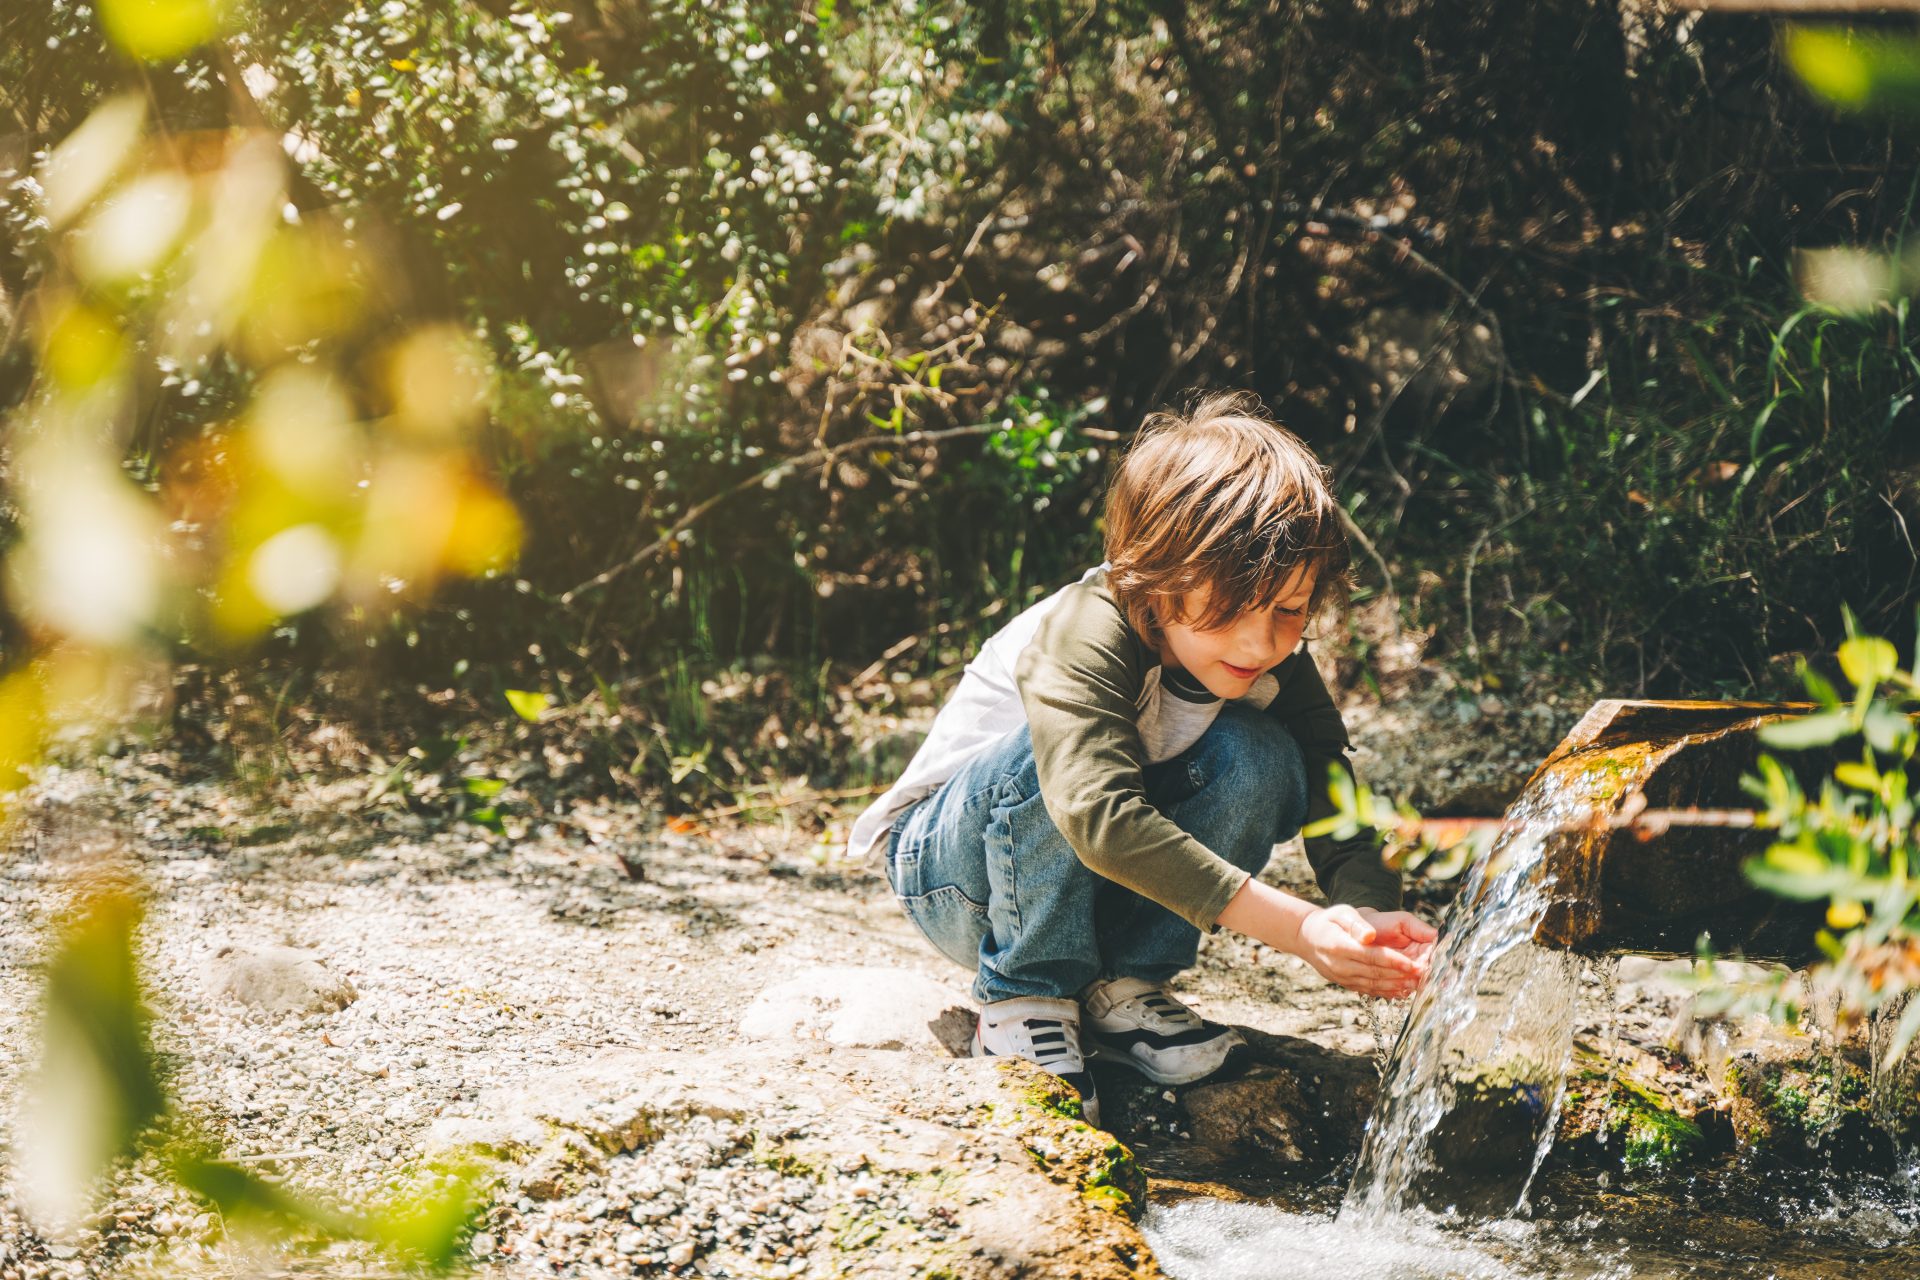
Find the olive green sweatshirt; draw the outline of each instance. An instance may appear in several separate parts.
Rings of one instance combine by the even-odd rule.
[[[1163,905],[1207,931],[1250,876],[1185,832],[1147,801],[1142,778],[1147,758],[1138,721],[1159,657],[1132,627],[1100,572],[1066,588],[1019,655],[1013,671],[1031,734],[1043,804],[1080,859],[1094,871]],[[1328,784],[1330,766],[1351,770],[1345,754],[1351,745],[1342,719],[1304,646],[1269,672],[1278,685],[1263,709],[1285,724],[1302,751],[1307,766],[1308,824],[1335,812]],[[1331,902],[1388,910],[1400,906],[1400,877],[1382,862],[1378,841],[1365,832],[1346,841],[1324,836],[1305,841],[1307,858],[1321,887]],[[1265,676],[1250,694],[1235,701],[1258,702]]]

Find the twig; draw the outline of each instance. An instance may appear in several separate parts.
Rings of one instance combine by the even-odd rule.
[[[695,505],[661,535],[624,561],[561,594],[558,602],[569,606],[580,593],[601,587],[660,553],[680,535],[725,500],[754,487],[779,480],[796,471],[817,466],[824,467],[843,454],[862,449],[893,448],[960,437],[987,434],[1000,429],[999,423],[987,423],[951,428],[864,437],[838,445],[824,446],[782,461],[744,479]]]
[[[1576,831],[1594,826],[1631,831],[1644,839],[1655,837],[1672,827],[1706,827],[1732,829],[1755,829],[1764,815],[1752,810],[1690,808],[1646,808],[1643,796],[1640,801],[1637,809],[1630,800],[1620,812],[1595,822],[1570,821],[1547,829],[1549,833]],[[1420,818],[1396,825],[1393,834],[1406,843],[1420,842],[1444,849],[1476,835],[1491,833],[1496,835],[1525,828],[1536,829],[1531,823],[1504,818]]]
[[[1375,544],[1353,519],[1343,506],[1336,502],[1334,507],[1346,532],[1364,551],[1381,573],[1386,596],[1389,602],[1394,604],[1395,615],[1397,616],[1397,595],[1387,563]]]

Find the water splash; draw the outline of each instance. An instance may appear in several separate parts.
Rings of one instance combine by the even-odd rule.
[[[1470,874],[1450,913],[1427,980],[1417,994],[1382,1082],[1381,1099],[1368,1125],[1356,1174],[1340,1212],[1342,1222],[1376,1224],[1420,1204],[1501,1215],[1520,1207],[1554,1136],[1571,1055],[1582,962],[1577,956],[1534,943],[1535,931],[1556,901],[1556,885],[1563,870],[1578,878],[1601,819],[1646,775],[1647,759],[1573,756],[1545,770],[1509,811],[1507,831]]]
[[[1601,990],[1600,995],[1604,1017],[1602,1038],[1603,1080],[1600,1093],[1602,1110],[1596,1136],[1603,1147],[1608,1141],[1614,1107],[1614,1089],[1617,1079],[1622,1040],[1619,1016],[1618,980],[1619,959],[1616,955],[1596,958],[1592,963],[1594,975]]]
[[[1557,1280],[1577,1276],[1582,1280],[1627,1280],[1633,1270],[1603,1251],[1572,1253],[1543,1242],[1530,1222],[1486,1222],[1466,1231],[1419,1214],[1383,1224],[1358,1224],[1323,1213],[1289,1213],[1273,1206],[1190,1198],[1176,1205],[1154,1205],[1139,1226],[1168,1276],[1210,1280],[1423,1280]]]

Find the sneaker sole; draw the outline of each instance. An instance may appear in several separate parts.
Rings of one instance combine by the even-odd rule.
[[[1131,1050],[1112,1047],[1101,1042],[1096,1032],[1084,1052],[1088,1059],[1126,1067],[1159,1085],[1184,1085],[1198,1083],[1220,1075],[1235,1063],[1237,1054],[1244,1056],[1245,1044],[1244,1040],[1229,1044],[1217,1063],[1200,1072],[1168,1072],[1160,1070],[1134,1054]]]

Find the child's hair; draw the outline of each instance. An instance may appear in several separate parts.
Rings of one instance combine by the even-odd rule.
[[[1160,644],[1162,619],[1211,629],[1246,611],[1273,603],[1303,566],[1316,570],[1311,610],[1345,595],[1350,552],[1327,470],[1297,436],[1268,417],[1258,398],[1248,392],[1218,392],[1201,397],[1186,414],[1151,413],[1122,461],[1106,498],[1105,542],[1109,586],[1136,630],[1152,645]],[[1200,618],[1180,618],[1181,597],[1204,585],[1210,590],[1206,609]]]

